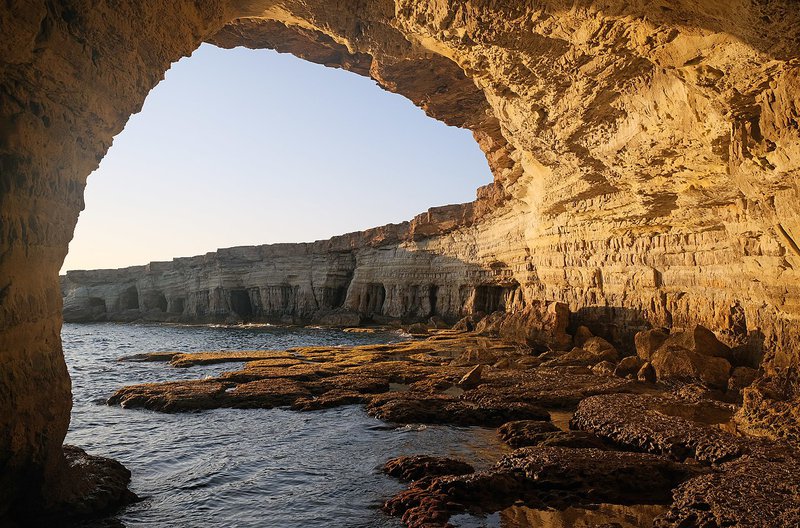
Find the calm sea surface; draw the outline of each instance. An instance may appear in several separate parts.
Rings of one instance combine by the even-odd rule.
[[[368,416],[359,405],[306,413],[283,410],[216,410],[193,413],[167,414],[105,406],[104,401],[117,389],[126,384],[200,378],[241,367],[240,363],[176,369],[164,363],[117,362],[118,357],[144,352],[273,349],[317,345],[354,345],[401,340],[398,334],[351,334],[329,329],[261,327],[242,328],[105,324],[65,324],[62,333],[64,353],[72,378],[74,401],[71,426],[66,442],[85,448],[89,453],[116,458],[133,472],[132,489],[146,500],[128,507],[119,517],[128,527],[401,527],[401,523],[383,514],[378,507],[404,486],[377,470],[390,457],[419,453],[452,456],[468,460],[480,468],[491,465],[501,452],[493,429],[428,426],[394,427]]]

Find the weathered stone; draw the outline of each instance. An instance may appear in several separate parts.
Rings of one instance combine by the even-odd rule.
[[[736,415],[736,422],[739,428],[751,434],[776,439],[784,439],[792,443],[796,446],[800,445],[800,377],[795,373],[778,372],[772,375],[764,376],[742,391],[743,403]]]
[[[723,462],[737,457],[747,452],[747,441],[720,429],[716,424],[730,420],[732,411],[724,407],[707,402],[703,404],[692,404],[673,398],[628,394],[594,396],[581,401],[570,423],[572,427],[593,433],[599,437],[626,448],[668,456],[677,460],[692,458],[707,464]]]
[[[477,387],[481,382],[481,373],[483,369],[483,365],[478,364],[468,372],[468,373],[464,375],[458,383],[458,386],[464,389],[471,389]]]
[[[629,356],[621,359],[614,371],[614,375],[621,377],[627,377],[638,378],[638,373],[646,362],[638,356]]]
[[[747,456],[724,464],[717,471],[688,480],[679,486],[674,493],[674,499],[669,511],[654,522],[654,528],[681,528],[689,526],[708,527],[772,528],[800,526],[800,464],[796,453],[778,460]]]
[[[460,476],[447,476],[420,481],[387,502],[383,509],[393,515],[402,517],[407,526],[418,527],[445,526],[451,515],[471,509],[490,512],[503,509],[518,501],[535,508],[557,508],[596,503],[666,503],[670,501],[671,490],[697,472],[688,466],[671,462],[663,458],[647,454],[612,452],[593,449],[575,449],[556,447],[520,448],[503,457],[490,471]]]
[[[581,431],[562,431],[550,422],[544,421],[532,421],[528,420],[510,422],[502,425],[498,430],[499,437],[506,443],[515,448],[533,446],[607,449],[606,445],[595,435]]]
[[[441,457],[434,457],[422,455],[414,456],[403,456],[391,459],[384,464],[383,468],[383,472],[390,476],[406,481],[415,481],[425,477],[431,477],[447,475],[462,475],[474,473],[474,468],[465,462],[449,458]]]
[[[602,361],[592,367],[592,371],[595,375],[608,376],[614,375],[615,370],[616,366],[613,362],[607,361]]]
[[[428,328],[426,324],[420,323],[416,323],[406,328],[406,331],[411,335],[417,337],[425,337],[429,335]]]
[[[732,361],[732,356],[730,347],[719,341],[712,331],[700,325],[694,325],[684,330],[673,330],[661,347],[680,348],[702,355],[717,357]]]
[[[665,344],[654,355],[651,363],[659,381],[677,381],[690,382],[699,381],[713,388],[726,388],[730,376],[731,366],[727,359],[701,354],[685,349]]]
[[[585,366],[590,367],[602,362],[615,362],[618,358],[618,354],[614,348],[599,349],[593,346],[592,349],[574,348],[570,351],[559,355],[553,359],[542,362],[542,366],[549,367]],[[590,338],[594,340],[599,338]]]
[[[655,370],[650,362],[645,362],[640,369],[637,374],[637,379],[642,382],[649,383],[655,383],[657,380],[657,378]]]
[[[549,413],[541,408],[529,403],[517,402],[471,402],[440,395],[402,393],[397,395],[381,395],[373,398],[366,408],[369,413],[383,420],[396,423],[437,423],[473,426],[496,427],[509,421],[518,420],[549,420]]]
[[[739,397],[741,396],[741,391],[752,384],[758,376],[758,371],[755,369],[747,367],[737,367],[732,370],[731,375],[728,381],[727,392],[732,395]]]
[[[668,332],[659,328],[638,332],[635,336],[635,345],[638,356],[646,361],[651,361],[654,354],[664,343],[669,336]]]

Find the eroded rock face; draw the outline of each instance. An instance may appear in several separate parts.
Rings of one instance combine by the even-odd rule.
[[[221,276],[224,290],[167,288],[165,274],[180,263],[118,273],[109,296],[97,295],[91,274],[74,281],[66,304],[83,319],[116,309],[123,312],[183,313],[206,305],[209,313],[228,304],[284,313],[287,303],[299,314],[318,308],[308,303],[310,288],[335,305],[349,279],[344,305],[362,312],[438,314],[502,310],[522,314],[535,299],[564,302],[575,314],[574,322],[620,341],[649,326],[707,326],[756,366],[760,359],[768,376],[797,371],[800,359],[793,344],[800,340],[800,193],[797,178],[800,167],[800,15],[793,1],[717,3],[703,0],[665,5],[649,2],[452,2],[400,0],[380,2],[284,1],[75,2],[19,0],[0,13],[0,330],[0,485],[0,513],[18,494],[57,493],[62,442],[69,418],[69,383],[59,344],[61,298],[57,276],[80,210],[85,179],[170,64],[203,42],[270,48],[374,78],[384,88],[405,95],[436,119],[472,129],[496,177],[471,204],[434,210],[403,226],[381,228],[326,244],[350,246],[336,258],[296,246],[220,251],[210,261],[244,253],[242,267],[228,261]],[[300,265],[305,279],[292,283],[263,273],[257,284],[242,282],[240,271],[268,258],[290,267]],[[397,282],[397,271],[408,269],[413,281]],[[791,386],[776,396],[795,403]],[[186,264],[203,268],[203,256]]]

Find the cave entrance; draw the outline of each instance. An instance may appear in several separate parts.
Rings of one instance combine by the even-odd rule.
[[[429,285],[429,295],[430,315],[432,316],[437,314],[437,308],[438,286],[434,285]]]
[[[243,319],[249,319],[253,314],[253,308],[249,293],[247,290],[242,289],[238,290],[230,290],[230,303],[231,311]]]
[[[130,286],[121,293],[119,302],[121,310],[138,310],[140,306],[139,305],[139,298],[138,291],[136,286]]]
[[[474,312],[478,312],[491,313],[497,311],[501,311],[505,310],[507,296],[513,289],[495,285],[482,285],[475,288]]]

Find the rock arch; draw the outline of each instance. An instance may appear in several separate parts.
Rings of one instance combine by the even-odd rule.
[[[206,41],[222,46],[267,47],[374,78],[381,87],[406,95],[435,119],[472,129],[495,174],[495,184],[479,190],[478,199],[435,221],[424,217],[410,224],[397,243],[488,268],[500,253],[525,297],[562,300],[580,312],[602,316],[608,307],[624,307],[654,324],[700,322],[733,341],[747,336],[730,335],[732,306],[738,306],[736,326],[764,333],[765,370],[798,369],[799,359],[791,344],[800,338],[800,189],[800,17],[792,0],[770,2],[691,0],[670,3],[565,1],[512,2],[419,0],[299,1],[110,2],[18,0],[0,12],[0,268],[0,490],[0,515],[17,496],[60,500],[71,492],[62,486],[64,461],[61,445],[69,423],[70,385],[60,346],[61,302],[57,275],[82,206],[86,178],[171,63]]]

